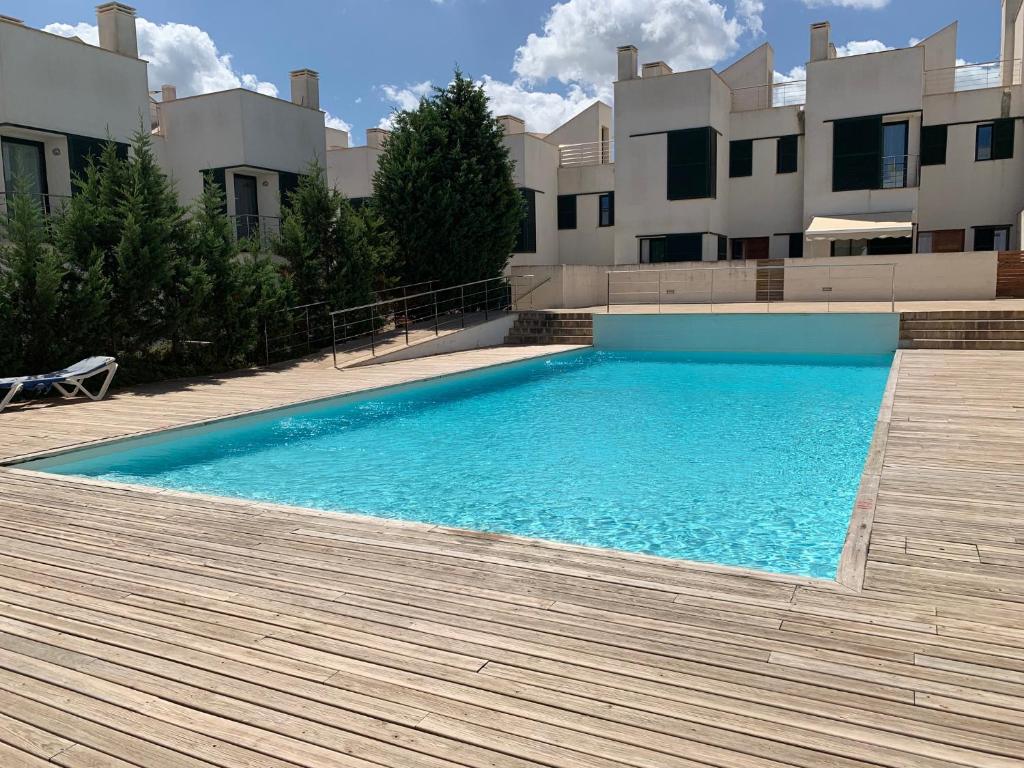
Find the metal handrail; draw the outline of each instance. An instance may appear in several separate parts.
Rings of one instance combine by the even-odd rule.
[[[329,313],[333,337],[332,354],[336,368],[339,349],[343,347],[348,351],[367,350],[376,357],[380,336],[391,333],[393,338],[403,339],[407,347],[411,342],[410,331],[417,327],[438,336],[442,327],[466,327],[468,314],[480,314],[485,322],[494,314],[514,311],[515,303],[539,288],[540,284],[516,298],[516,282],[528,276],[509,275],[485,279],[336,310]]]
[[[1009,59],[966,64],[926,70],[924,74],[924,91],[927,94],[946,93],[1014,85],[1022,83],[1022,58]]]
[[[566,167],[609,164],[613,162],[614,140],[605,140],[601,141],[585,142],[571,144],[558,145],[560,167]]]
[[[787,81],[740,87],[732,90],[731,99],[731,110],[735,112],[759,110],[787,106],[798,106],[806,103],[806,80],[788,80]]]
[[[767,286],[768,292],[764,300],[758,300],[756,280],[759,273],[775,270],[793,270],[826,270],[826,285],[820,286],[821,293],[827,294],[826,301],[830,312],[832,303],[842,303],[833,300],[832,270],[862,269],[869,267],[887,267],[889,272],[888,297],[883,301],[888,301],[891,311],[895,312],[895,263],[829,264],[814,265],[808,264],[770,265],[756,262],[739,265],[728,264],[717,267],[696,267],[684,268],[609,270],[607,276],[606,313],[610,314],[613,304],[644,304],[648,301],[613,301],[613,275],[650,275],[650,279],[630,280],[631,290],[620,290],[618,294],[633,297],[657,296],[657,305],[661,313],[663,297],[676,294],[674,290],[666,290],[665,285],[688,283],[693,281],[671,280],[672,274],[705,275],[710,272],[710,279],[703,281],[708,285],[698,291],[706,296],[704,301],[671,303],[696,303],[709,304],[712,312],[716,303],[725,304],[764,303],[771,310],[771,285]],[[733,273],[737,271],[753,271],[755,296],[753,301],[734,297],[716,302],[715,287],[715,273]],[[636,285],[644,286],[657,285],[656,290],[635,290]],[[782,299],[776,299],[775,304],[787,301],[784,293]],[[795,299],[795,301],[814,301],[814,299]],[[667,280],[663,278],[666,274],[671,277]]]
[[[530,308],[533,309],[533,294],[544,285],[551,281],[551,276],[548,276],[525,293],[513,298],[512,303],[513,308],[519,309],[518,305],[528,296],[531,298],[530,304]],[[535,277],[532,275],[516,275],[511,277],[530,278]]]
[[[0,213],[7,215],[9,206],[8,199],[23,196],[30,198],[37,199],[43,214],[48,216],[58,213],[71,198],[70,195],[57,194],[33,192],[20,192],[16,191],[8,192],[4,191],[0,193]]]

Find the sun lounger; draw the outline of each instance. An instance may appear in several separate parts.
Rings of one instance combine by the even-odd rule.
[[[81,394],[93,400],[99,400],[104,397],[118,367],[114,357],[91,357],[82,360],[64,369],[42,375],[0,378],[0,393],[6,392],[0,401],[0,412],[20,393],[46,394],[52,387],[65,397],[72,397]],[[86,380],[102,374],[106,374],[98,392],[94,394],[85,387]]]

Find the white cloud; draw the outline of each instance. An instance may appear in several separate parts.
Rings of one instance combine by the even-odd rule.
[[[533,84],[555,79],[565,84],[575,83],[591,91],[606,87],[615,77],[616,59],[614,53],[617,46],[632,43],[638,46],[643,61],[664,60],[675,69],[690,69],[710,66],[719,63],[738,49],[738,40],[745,31],[761,31],[760,9],[763,4],[760,0],[739,0],[737,17],[729,18],[723,6],[711,0],[568,0],[553,6],[540,34],[531,33],[516,53],[513,69],[517,76]]]
[[[856,9],[866,9],[875,10],[883,8],[889,4],[890,0],[803,0],[806,6],[812,8],[828,6],[835,6]]]
[[[872,39],[873,40],[852,41],[837,47],[837,53],[839,57],[859,55],[884,51],[893,50],[893,47],[886,44],[878,40]]]
[[[492,113],[497,115],[509,114],[521,117],[527,121],[527,130],[544,133],[550,132],[598,100],[598,95],[587,91],[575,84],[570,86],[565,94],[531,90],[525,82],[518,80],[512,83],[506,83],[485,75],[481,82],[489,99]]]
[[[325,112],[325,126],[328,128],[332,128],[342,130],[351,134],[352,130],[352,125],[343,119],[328,112]]]
[[[430,94],[433,88],[433,83],[427,80],[417,84],[403,87],[392,85],[381,85],[380,89],[383,95],[383,100],[391,104],[394,109],[379,121],[378,127],[390,130],[392,126],[394,117],[394,110],[404,111],[415,109],[422,98]]]
[[[765,9],[765,3],[761,0],[737,0],[736,5],[736,12],[738,17],[753,36],[761,36],[764,32],[763,21],[761,15]]]
[[[278,89],[272,82],[260,80],[256,75],[237,71],[233,65],[231,55],[219,51],[209,34],[196,26],[171,22],[157,24],[140,17],[137,21],[137,29],[140,57],[149,61],[149,84],[154,90],[165,84],[176,85],[179,96],[184,96],[241,87],[272,96],[278,96]],[[92,45],[98,45],[97,26],[83,22],[76,24],[53,23],[44,27],[44,31],[68,37],[75,36]]]

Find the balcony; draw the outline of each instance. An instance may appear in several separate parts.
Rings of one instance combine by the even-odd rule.
[[[738,112],[760,110],[788,106],[798,106],[804,104],[806,100],[806,81],[802,80],[790,81],[738,88],[732,91],[732,112]]]
[[[276,217],[251,214],[240,214],[229,217],[232,223],[235,236],[243,251],[262,252],[270,250],[273,241],[280,233],[280,218]]]
[[[1022,59],[967,64],[925,71],[925,94],[938,94],[1017,85],[1022,84]]]
[[[609,164],[614,161],[614,144],[612,140],[604,141],[588,142],[573,144],[559,145],[559,167],[573,167]]]

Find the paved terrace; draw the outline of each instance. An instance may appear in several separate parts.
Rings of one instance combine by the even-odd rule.
[[[0,766],[299,767],[306,766],[645,768],[698,768],[1021,766],[1024,748],[1024,353],[909,351],[902,354],[862,592],[844,590],[830,583],[730,572],[693,564],[492,535],[0,470]],[[0,416],[0,457],[32,452],[545,353],[553,348],[487,350],[339,372],[314,363],[271,372],[118,391],[108,402],[15,408]]]

